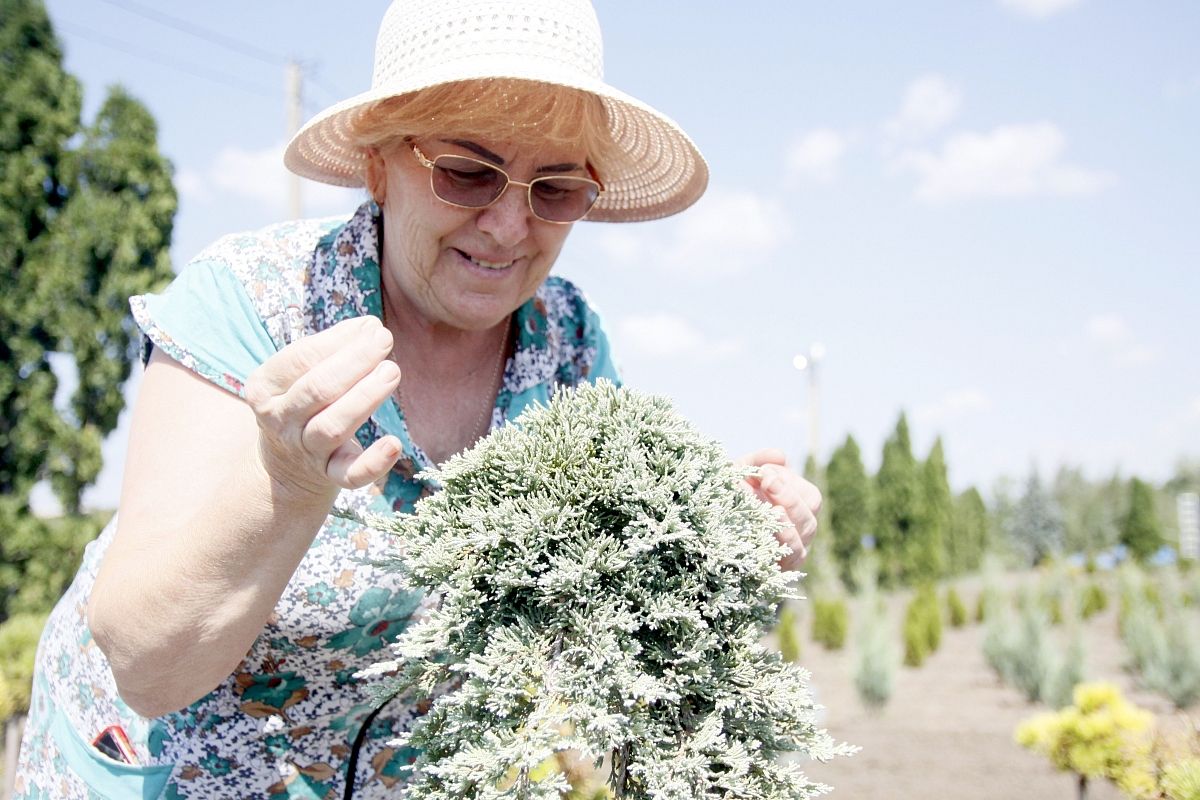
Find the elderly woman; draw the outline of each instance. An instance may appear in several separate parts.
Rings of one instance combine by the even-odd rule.
[[[371,197],[349,220],[297,222],[224,238],[194,259],[163,295],[133,298],[134,315],[145,334],[147,367],[135,413],[119,517],[89,549],[78,577],[52,616],[44,635],[17,783],[17,797],[279,797],[380,796],[400,782],[413,753],[387,744],[421,709],[392,704],[376,716],[355,678],[420,610],[422,601],[374,566],[389,544],[331,511],[392,509],[405,512],[434,488],[417,476],[562,386],[616,375],[603,326],[576,286],[549,275],[573,222],[651,220],[692,205],[706,187],[707,169],[695,146],[669,119],[601,81],[599,28],[588,0],[395,0],[381,24],[372,89],[321,113],[296,136],[285,155],[289,167],[307,178],[365,187]],[[818,496],[772,450],[748,457],[763,468],[752,488],[784,510],[793,526],[782,535],[798,564],[814,531]]]

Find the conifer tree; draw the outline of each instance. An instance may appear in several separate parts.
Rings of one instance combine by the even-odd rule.
[[[838,570],[831,537],[817,534],[810,542],[808,556],[804,563],[805,582],[807,586],[824,588],[838,576]],[[806,459],[802,475],[807,480],[814,484],[821,493],[822,503],[817,515],[818,531],[828,531],[830,527],[830,506],[828,500],[827,475],[821,469],[814,455],[810,454]]]
[[[989,545],[988,538],[989,520],[986,506],[978,490],[973,487],[963,492],[955,498],[952,512],[949,557],[952,570],[956,573],[979,570]]]
[[[1061,510],[1064,542],[1067,551],[1089,554],[1096,554],[1118,542],[1119,517],[1113,513],[1113,504],[1106,501],[1105,495],[1107,490],[1103,483],[1094,483],[1087,480],[1080,468],[1064,466],[1058,470],[1053,483],[1052,492],[1055,500]]]
[[[919,581],[935,581],[946,573],[948,567],[947,546],[953,502],[949,484],[942,440],[938,437],[920,471],[921,492],[920,513],[920,524],[911,540],[913,578]]]
[[[1012,513],[1009,535],[1029,565],[1037,565],[1050,556],[1061,552],[1063,543],[1063,533],[1059,509],[1052,496],[1043,486],[1037,470],[1033,469],[1027,479],[1024,492]]]
[[[870,483],[861,459],[859,447],[851,435],[832,455],[827,471],[828,490],[825,501],[829,510],[830,528],[823,534],[829,537],[843,583],[847,588],[858,589],[852,585],[854,564],[861,554],[863,537],[870,529]]]
[[[555,752],[575,751],[588,761],[610,758],[612,788],[617,798],[806,798],[821,792],[795,762],[783,763],[777,756],[794,750],[822,760],[848,751],[817,727],[803,671],[760,643],[780,602],[793,595],[776,562],[784,551],[774,538],[779,518],[740,485],[746,470],[730,463],[716,443],[702,437],[663,400],[601,383],[558,392],[547,407],[534,407],[434,473],[443,490],[419,503],[415,512],[372,523],[396,532],[406,581],[440,595],[440,603],[399,638],[394,662],[380,665],[379,672],[399,671],[378,690],[429,696],[451,679],[461,685],[435,697],[407,740],[422,752],[405,796],[414,800],[462,798],[556,798],[568,788],[562,775],[536,776],[532,770]]]
[[[909,543],[914,530],[920,523],[920,486],[918,466],[912,452],[906,416],[901,413],[892,436],[885,442],[881,465],[875,479],[874,504],[875,531],[880,568],[880,582],[882,586],[893,587],[910,578],[914,571],[909,556]]]
[[[1146,483],[1135,477],[1130,480],[1128,493],[1129,508],[1121,523],[1120,540],[1129,550],[1130,554],[1139,561],[1144,561],[1154,554],[1165,542],[1155,508],[1154,490]]]

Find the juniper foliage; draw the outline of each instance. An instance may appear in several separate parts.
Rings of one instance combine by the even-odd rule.
[[[372,522],[397,534],[402,572],[410,585],[440,594],[440,604],[407,630],[394,647],[395,661],[379,665],[377,672],[396,671],[376,689],[381,696],[398,690],[434,699],[405,740],[421,750],[406,798],[557,798],[570,788],[560,773],[539,780],[530,771],[554,752],[573,751],[597,764],[609,757],[612,789],[617,798],[809,798],[828,789],[807,779],[798,763],[779,758],[792,751],[823,760],[852,751],[818,728],[806,673],[760,643],[780,601],[797,596],[775,563],[786,551],[775,539],[779,518],[740,486],[747,469],[731,464],[717,443],[703,438],[664,400],[602,383],[557,394],[447,463],[434,475],[444,488],[418,505],[415,513]]]
[[[877,583],[878,568],[873,558],[864,553],[855,564],[852,577],[859,591],[858,602],[860,610],[856,624],[856,636],[857,644],[854,683],[861,701],[869,711],[880,712],[892,695],[899,660],[883,599],[878,590]]]

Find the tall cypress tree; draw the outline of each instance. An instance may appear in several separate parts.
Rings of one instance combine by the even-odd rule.
[[[853,589],[852,567],[862,550],[862,537],[870,531],[870,482],[863,465],[859,447],[852,436],[847,436],[846,441],[833,453],[827,471],[828,488],[826,502],[829,509],[830,527],[829,535],[832,541],[832,548],[843,584]]]
[[[881,466],[875,480],[874,506],[875,532],[880,561],[880,579],[883,586],[896,586],[912,574],[907,551],[909,539],[920,521],[920,486],[918,466],[912,452],[907,420],[902,412],[893,433],[884,444]]]
[[[950,520],[952,515],[953,499],[949,484],[942,440],[938,437],[920,470],[921,492],[921,522],[916,533],[912,538],[910,562],[913,566],[914,578],[919,581],[938,579],[949,570],[950,562],[947,552],[947,541],[950,536]]]
[[[951,527],[949,556],[953,572],[958,573],[977,570],[981,565],[983,556],[989,546],[989,521],[987,509],[982,497],[978,490],[972,487],[958,495],[954,500]]]
[[[1131,555],[1139,561],[1144,561],[1158,551],[1165,543],[1161,527],[1155,509],[1154,491],[1149,484],[1135,477],[1129,483],[1129,509],[1122,521],[1120,536],[1120,541],[1128,548]]]

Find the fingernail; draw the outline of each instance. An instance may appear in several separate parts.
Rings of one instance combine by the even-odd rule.
[[[390,349],[392,345],[392,334],[385,328],[381,328],[373,334],[373,342],[381,349]]]
[[[379,363],[375,369],[376,378],[386,383],[396,380],[400,377],[400,372],[399,368],[394,362],[389,359]]]

